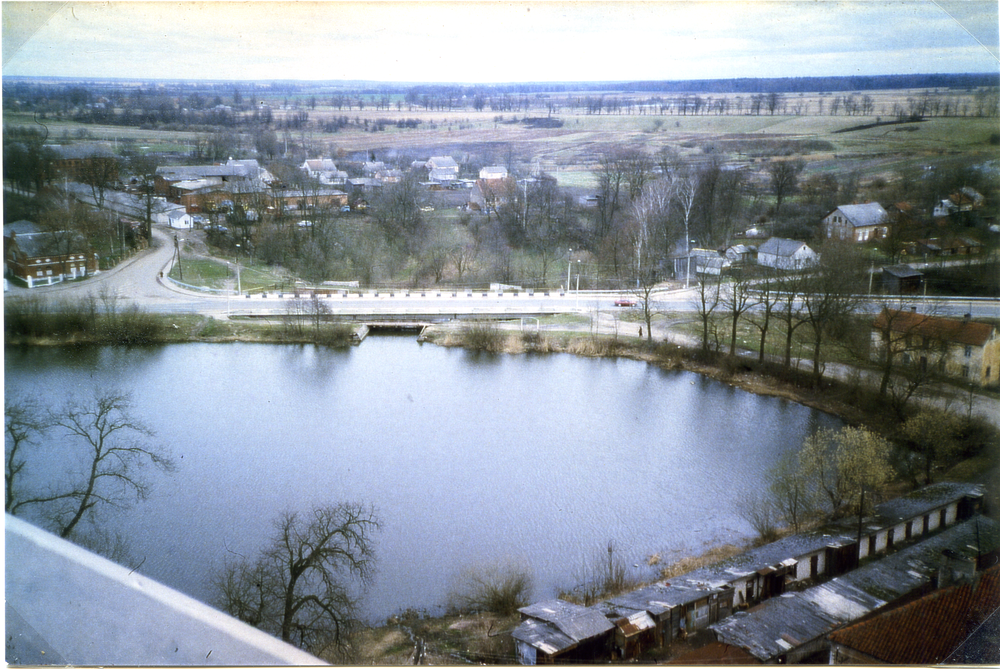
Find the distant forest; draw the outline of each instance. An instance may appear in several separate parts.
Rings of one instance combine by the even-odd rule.
[[[135,80],[4,77],[4,96],[28,92],[33,83],[46,87],[56,85],[84,85],[97,92],[119,90],[123,87],[181,88],[186,92],[200,91],[205,93],[231,91],[236,87],[248,92],[255,91],[281,95],[325,94],[332,93],[363,95],[407,95],[411,96],[450,94],[472,98],[478,95],[513,94],[566,93],[575,91],[665,93],[680,93],[689,92],[723,94],[826,92],[888,90],[919,88],[966,90],[982,87],[1000,87],[1000,76],[996,73],[962,73],[958,74],[931,74],[719,79],[640,81],[566,82],[484,84],[434,83],[418,84],[395,82],[351,81],[243,81]]]

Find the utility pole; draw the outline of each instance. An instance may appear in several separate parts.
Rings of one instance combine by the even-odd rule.
[[[180,254],[178,237],[175,235],[174,237],[175,251],[179,273],[179,278],[183,283],[183,271]]]

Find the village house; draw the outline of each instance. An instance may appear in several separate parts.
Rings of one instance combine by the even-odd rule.
[[[727,248],[725,252],[726,258],[733,264],[744,263],[748,263],[753,261],[755,257],[755,251],[753,248],[743,244],[736,244]]]
[[[710,627],[718,642],[741,648],[763,663],[792,663],[828,657],[830,649],[828,635],[835,630],[877,612],[905,603],[936,589],[943,579],[949,584],[955,569],[968,573],[995,563],[1000,551],[1000,524],[983,516],[977,516],[923,540],[819,585],[768,600],[751,611],[738,613]]]
[[[601,612],[614,626],[605,633],[616,657],[630,659],[648,648],[663,647],[728,618],[736,612],[782,596],[789,590],[851,572],[862,562],[924,539],[980,512],[984,490],[979,484],[939,483],[878,505],[861,519],[844,519],[755,548],[712,565],[635,590],[590,607]],[[541,643],[536,635],[529,638],[528,630],[515,631],[515,638],[523,637],[526,644]],[[538,624],[531,624],[532,635],[538,630]]]
[[[168,226],[175,229],[190,229],[194,227],[193,217],[183,209],[177,209],[167,213]]]
[[[486,180],[495,180],[506,179],[508,176],[508,169],[504,166],[488,166],[480,169],[479,175],[479,179]]]
[[[937,238],[919,239],[907,250],[907,254],[918,255],[924,258],[936,258],[978,255],[982,253],[983,245],[978,241],[965,237],[947,237],[945,238]]]
[[[695,248],[690,250],[689,256],[694,264],[696,273],[718,276],[732,264],[728,257],[721,255],[718,251],[711,249]]]
[[[822,224],[828,238],[833,238],[860,243],[883,238],[889,235],[889,215],[878,203],[867,203],[864,204],[841,205],[822,219]]]
[[[933,214],[934,218],[943,218],[955,214],[965,213],[981,209],[984,203],[984,197],[977,191],[971,187],[965,186],[953,193],[947,198],[939,201],[934,210]]]
[[[880,360],[885,356],[887,344],[900,350],[903,365],[918,365],[922,372],[932,371],[980,386],[996,386],[1000,375],[1000,338],[994,325],[972,321],[968,318],[958,319],[926,315],[910,311],[884,309],[873,321],[871,340],[872,360]]]
[[[82,235],[71,231],[42,231],[33,223],[23,220],[4,225],[4,277],[22,282],[29,288],[41,285],[49,285],[86,276],[98,270],[98,258]]]
[[[815,265],[818,261],[818,255],[804,242],[776,237],[772,237],[758,247],[757,261],[759,265],[782,270],[801,270]]]
[[[70,144],[68,145],[54,145],[49,147],[55,156],[52,164],[54,172],[61,177],[75,181],[83,181],[88,172],[93,172],[94,163],[101,162],[99,173],[109,184],[118,181],[119,169],[118,156],[105,146],[97,144]]]
[[[508,177],[500,180],[493,179],[489,180],[481,179],[477,180],[470,194],[470,208],[489,213],[517,197],[517,182],[512,178]]]
[[[321,208],[338,209],[347,204],[348,198],[347,194],[343,191],[331,188],[321,188],[314,191],[304,191],[300,189],[293,189],[273,190],[268,193],[272,208],[279,211],[291,211],[306,212],[315,208]]]
[[[960,574],[955,585],[933,592],[905,605],[830,633],[829,664],[894,664],[901,665],[980,664],[1000,665],[1000,646],[997,642],[998,622],[990,623],[991,617],[995,618],[1000,602],[1000,567],[995,566],[978,574]],[[971,566],[972,562],[958,562],[958,566]]]
[[[275,181],[274,177],[255,160],[239,160],[229,159],[225,164],[217,165],[175,166],[162,166],[157,168],[154,178],[154,189],[157,194],[172,202],[185,205],[189,213],[199,213],[209,202],[215,205],[225,200],[232,200],[255,193],[266,192]]]
[[[459,166],[455,160],[450,156],[432,156],[424,165],[428,172],[428,179],[433,182],[444,183],[452,181],[458,178],[459,170]]]
[[[334,161],[330,158],[324,158],[320,159],[313,159],[305,161],[299,168],[311,178],[318,180],[321,185],[332,186],[345,186],[348,177],[347,172],[338,169]]]

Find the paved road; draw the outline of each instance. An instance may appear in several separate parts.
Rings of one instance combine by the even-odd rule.
[[[31,293],[65,299],[73,299],[106,290],[156,313],[197,313],[219,317],[229,315],[277,315],[285,312],[291,296],[271,293],[267,296],[255,295],[250,298],[202,293],[182,288],[159,276],[169,272],[174,255],[173,231],[154,227],[152,247],[114,268],[84,281],[33,289]],[[368,292],[323,298],[332,314],[350,317],[386,315],[422,317],[455,315],[588,313],[620,310],[613,303],[626,294],[611,292],[576,292],[543,294],[482,292],[457,291],[429,289],[425,291]],[[898,308],[917,307],[919,312],[954,316],[969,313],[978,318],[1000,318],[1000,300],[951,299],[908,297],[898,301],[874,300],[867,307],[874,313],[887,303]],[[661,291],[655,294],[656,311],[696,311],[696,290]],[[9,294],[25,293],[27,289],[11,287]]]

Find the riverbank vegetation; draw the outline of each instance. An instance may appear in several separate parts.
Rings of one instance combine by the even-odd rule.
[[[52,299],[31,295],[9,297],[4,300],[4,345],[145,345],[192,342],[214,343],[235,342],[288,343],[306,343],[334,347],[343,347],[358,343],[360,324],[333,320],[322,304],[314,300],[289,300],[285,314],[269,318],[220,319],[193,314],[158,314],[149,312],[134,304],[126,304],[116,296],[102,291],[98,295],[88,294],[83,300],[75,301]]]

